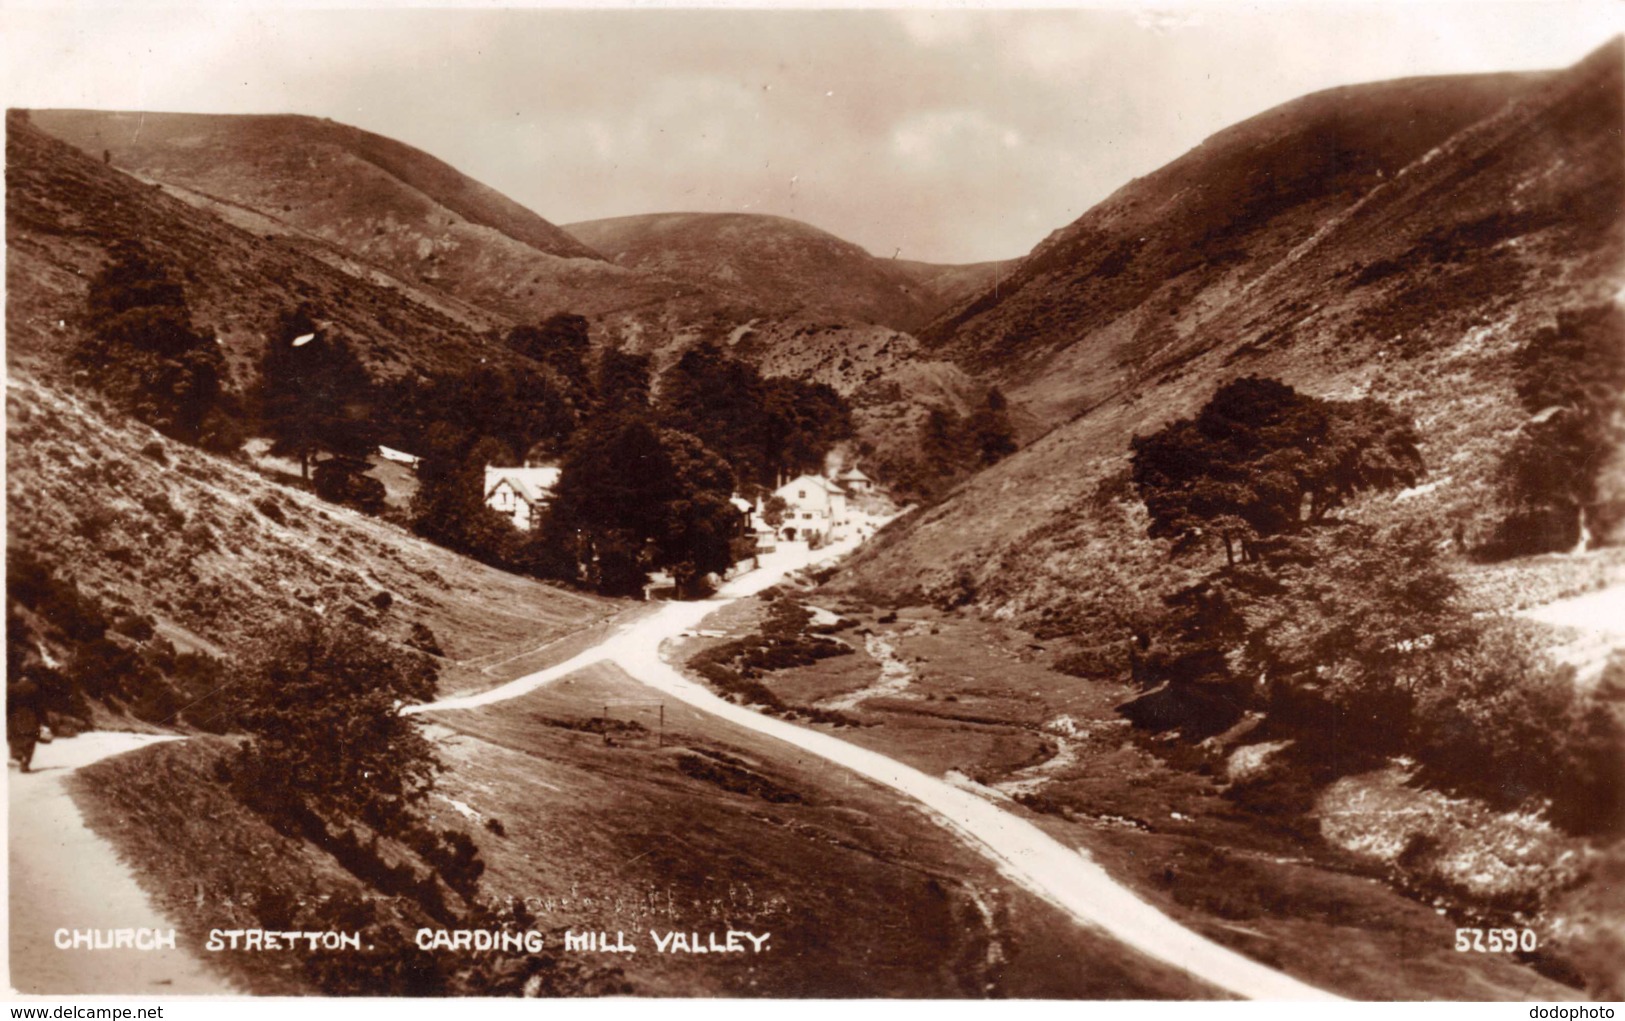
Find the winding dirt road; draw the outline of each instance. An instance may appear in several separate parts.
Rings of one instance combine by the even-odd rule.
[[[1568,629],[1575,637],[1555,651],[1557,658],[1575,667],[1581,684],[1594,683],[1601,674],[1611,653],[1625,644],[1625,585],[1615,584],[1600,590],[1560,600],[1524,611],[1521,616],[1559,628]]]
[[[167,933],[175,928],[154,907],[110,846],[87,827],[64,782],[74,771],[99,760],[174,738],[97,731],[39,746],[29,775],[12,769],[9,778],[9,960],[11,989],[28,994],[112,994],[183,995],[230,994],[235,991],[184,949],[61,949],[56,944],[56,930],[148,929]]]
[[[977,793],[962,789],[873,751],[729,702],[682,675],[661,657],[661,643],[691,629],[722,606],[765,589],[795,569],[841,557],[855,545],[848,541],[814,553],[795,546],[764,558],[760,568],[724,586],[712,600],[671,604],[616,631],[600,644],[550,668],[479,694],[406,708],[408,714],[481,707],[516,698],[596,662],[610,661],[644,684],[706,712],[783,741],[864,776],[919,802],[943,825],[992,861],[1007,878],[1061,908],[1079,923],[1103,931],[1144,954],[1180,968],[1226,992],[1247,998],[1286,1000],[1330,999],[1330,995],[1227,949],[1188,930],[1110,878],[1084,851],[1068,848],[1036,826]]]

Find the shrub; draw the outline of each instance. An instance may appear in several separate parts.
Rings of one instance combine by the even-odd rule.
[[[411,627],[411,631],[408,643],[411,647],[430,656],[443,657],[445,654],[432,630],[420,622],[414,622]]]
[[[183,512],[174,507],[167,494],[160,492],[142,498],[140,502],[142,507],[149,513],[172,528],[178,528],[185,524],[187,518]]]
[[[212,551],[219,548],[213,531],[205,522],[195,521],[186,527],[182,534],[183,543],[189,549],[198,553]]]
[[[248,659],[253,671],[238,693],[240,722],[251,738],[242,747],[237,775],[239,796],[259,809],[281,815],[312,809],[340,818],[356,819],[386,832],[409,824],[414,809],[427,795],[440,764],[414,718],[399,715],[398,704],[432,698],[436,671],[424,656],[398,651],[354,626],[305,622],[254,651]]]
[[[1571,669],[1554,667],[1537,653],[1530,639],[1509,625],[1489,627],[1470,649],[1455,659],[1449,680],[1422,693],[1417,702],[1413,726],[1416,757],[1438,780],[1506,808],[1548,799],[1553,822],[1573,833],[1616,833],[1625,828],[1625,728],[1616,708],[1608,703],[1604,685],[1584,691],[1575,688]],[[1614,670],[1625,675],[1625,659],[1616,654]]]
[[[382,482],[363,473],[367,466],[365,461],[357,462],[347,458],[331,458],[318,464],[312,474],[313,487],[317,495],[328,501],[354,507],[366,513],[375,515],[382,512],[385,506],[386,490]]]
[[[255,500],[253,504],[258,511],[268,519],[279,524],[286,524],[286,518],[281,507],[273,497],[266,496]]]
[[[106,632],[109,622],[96,603],[81,594],[75,584],[57,578],[49,567],[29,551],[12,548],[7,555],[7,596],[31,608],[50,626],[72,641],[85,642],[100,639]]]
[[[110,508],[98,506],[85,513],[74,525],[74,533],[92,542],[98,541],[117,521],[117,515]]]
[[[223,385],[229,374],[223,351],[208,331],[194,328],[182,285],[171,267],[158,260],[139,242],[121,241],[111,247],[109,263],[90,280],[84,323],[89,329],[69,357],[113,402],[166,434],[195,443],[212,422],[220,419],[230,402]]]
[[[119,633],[127,636],[138,642],[146,642],[153,638],[155,633],[155,625],[151,618],[140,614],[127,613],[119,616],[113,624],[113,629]]]
[[[1057,657],[1054,668],[1058,671],[1073,676],[1088,679],[1120,677],[1128,673],[1130,664],[1126,645],[1122,643],[1108,643],[1096,645],[1077,647]]]

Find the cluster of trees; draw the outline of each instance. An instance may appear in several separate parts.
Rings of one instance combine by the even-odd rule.
[[[845,400],[828,385],[780,377],[764,378],[753,365],[728,357],[715,343],[706,342],[688,349],[660,379],[659,413],[666,426],[694,436],[729,462],[742,484],[771,488],[777,478],[820,471],[829,448],[853,434],[851,411]]]
[[[1565,550],[1575,547],[1588,530],[1607,531],[1625,514],[1625,496],[1604,492],[1600,482],[1604,469],[1625,445],[1625,417],[1621,395],[1625,393],[1625,310],[1611,304],[1561,312],[1555,323],[1540,330],[1514,353],[1515,386],[1522,406],[1531,416],[1502,460],[1501,473],[1513,509],[1488,544],[1490,556],[1504,556]]]
[[[308,304],[283,311],[270,330],[246,409],[272,441],[271,453],[298,461],[302,478],[324,497],[378,514],[384,509],[384,486],[368,475],[370,455],[381,441],[412,451],[422,459],[409,522],[417,532],[442,545],[509,569],[589,584],[605,592],[635,592],[647,570],[670,568],[683,591],[730,565],[740,518],[727,500],[737,488],[753,494],[777,477],[820,468],[830,447],[853,434],[850,407],[833,389],[821,384],[767,377],[708,342],[687,351],[655,386],[647,358],[609,349],[594,361],[588,322],[569,313],[510,329],[498,339],[517,357],[431,378],[408,377],[381,384],[371,379],[350,343]],[[191,326],[183,289],[168,268],[137,244],[121,245],[90,287],[89,337],[75,356],[119,402],[173,437],[233,448],[241,443],[241,412],[225,388],[225,363],[216,340]],[[484,505],[484,467],[559,460],[564,471],[550,520],[527,536]]]
[[[505,376],[522,384],[507,390],[488,368],[453,380],[434,381],[397,401],[409,417],[403,440],[424,457],[412,511],[413,527],[429,539],[509,569],[589,586],[607,594],[635,594],[650,570],[670,570],[681,593],[694,593],[706,575],[725,571],[735,559],[741,517],[728,501],[737,489],[753,492],[776,474],[820,465],[827,448],[851,433],[850,410],[836,392],[820,385],[768,378],[706,343],[685,354],[660,381],[658,401],[648,359],[610,348],[593,365],[586,357],[586,323],[577,316],[563,316],[509,334],[515,349],[545,365],[533,378],[523,369]],[[482,501],[485,464],[514,464],[525,457],[559,459],[562,474],[545,518],[529,535],[520,533]]]
[[[1372,400],[1330,401],[1303,395],[1277,380],[1249,376],[1223,385],[1193,419],[1180,419],[1149,436],[1132,439],[1132,478],[1152,518],[1151,537],[1172,539],[1178,549],[1211,535],[1220,538],[1229,564],[1256,560],[1265,548],[1280,545],[1281,538],[1326,521],[1327,515],[1360,491],[1414,485],[1423,470],[1415,428],[1385,404]]]
[[[930,408],[921,426],[916,450],[879,457],[877,466],[890,480],[892,490],[903,498],[929,503],[935,502],[966,476],[998,462],[1018,450],[1015,428],[1010,418],[1008,400],[997,386],[988,388],[981,401],[965,415],[941,406]]]
[[[1296,739],[1310,765],[1329,770],[1353,770],[1394,754],[1412,755],[1442,782],[1508,805],[1550,801],[1554,820],[1577,831],[1614,825],[1625,803],[1625,730],[1607,705],[1575,689],[1570,673],[1547,664],[1513,625],[1472,615],[1437,553],[1439,537],[1418,526],[1381,529],[1328,513],[1356,493],[1411,484],[1422,470],[1410,424],[1375,402],[1332,402],[1301,395],[1277,381],[1249,378],[1224,386],[1193,420],[1181,420],[1134,442],[1133,478],[1151,518],[1150,535],[1169,539],[1176,555],[1206,535],[1219,537],[1227,559],[1195,583],[1169,594],[1139,620],[1129,649],[1133,673],[1150,692],[1128,708],[1137,721],[1199,738],[1229,728],[1250,708],[1268,712],[1268,730]]]
[[[85,316],[86,336],[70,355],[73,366],[125,410],[169,436],[213,449],[233,449],[242,437],[235,427],[236,408],[226,388],[227,368],[218,343],[208,329],[194,326],[184,287],[175,273],[139,242],[123,241],[113,246],[108,263],[89,283]]]
[[[736,476],[727,462],[693,435],[666,427],[653,415],[630,411],[600,418],[585,428],[564,462],[560,480],[539,538],[553,572],[610,594],[634,594],[642,588],[647,570],[670,569],[680,594],[692,594],[707,574],[724,572],[733,563],[732,540],[739,532],[739,513],[730,503]]]
[[[313,482],[316,492],[332,501],[352,504],[373,513],[382,511],[385,493],[382,483],[365,475],[380,433],[374,414],[376,404],[373,383],[349,343],[319,322],[310,306],[302,304],[281,314],[261,356],[258,381],[252,393],[261,430],[272,438],[271,453],[299,461],[302,479]]]

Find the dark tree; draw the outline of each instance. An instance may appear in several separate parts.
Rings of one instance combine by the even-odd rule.
[[[439,423],[453,423],[466,434],[465,445],[482,436],[497,440],[516,457],[552,457],[561,452],[576,427],[577,415],[569,396],[554,377],[533,368],[480,365],[458,374],[394,384],[387,400],[391,422],[390,435],[405,447],[421,455],[431,444],[427,434]]]
[[[1152,518],[1150,536],[1173,538],[1178,547],[1206,534],[1216,534],[1223,543],[1228,563],[1255,558],[1264,542],[1318,521],[1358,491],[1413,484],[1423,471],[1414,431],[1408,422],[1376,401],[1334,402],[1306,396],[1275,380],[1246,376],[1220,388],[1194,419],[1179,419],[1152,435],[1133,439],[1132,477]]]
[[[827,384],[780,377],[762,379],[762,407],[766,472],[751,480],[765,487],[781,474],[785,477],[821,471],[830,448],[855,434],[850,405],[840,394]]]
[[[661,378],[659,409],[663,419],[670,427],[699,437],[703,442],[726,457],[740,475],[754,480],[773,475],[768,460],[767,420],[761,376],[753,367],[728,357],[713,343],[700,343],[686,350]]]
[[[498,566],[505,566],[517,539],[511,521],[485,504],[485,465],[514,463],[512,452],[495,439],[480,437],[447,424],[440,424],[430,430],[418,472],[419,485],[410,507],[413,531],[435,543]]]
[[[1009,417],[1007,400],[998,387],[990,387],[985,396],[983,403],[971,413],[967,426],[975,441],[982,465],[991,465],[1018,450],[1014,428]]]
[[[1515,508],[1496,544],[1504,553],[1539,552],[1573,547],[1584,533],[1588,520],[1606,525],[1624,511],[1617,496],[1610,507],[1599,486],[1602,469],[1625,443],[1625,316],[1616,304],[1562,312],[1554,325],[1539,330],[1513,357],[1520,403],[1532,415],[1507,452],[1500,470]]]
[[[178,440],[214,446],[210,438],[222,433],[220,420],[230,404],[223,387],[227,372],[224,357],[214,337],[194,328],[183,288],[170,269],[138,242],[120,242],[112,249],[110,262],[89,283],[85,321],[89,334],[73,353],[72,361],[88,380],[140,419]]]
[[[713,343],[701,343],[687,350],[662,378],[659,407],[663,419],[670,427],[696,436],[730,463],[739,479],[759,485],[771,485],[778,475],[820,470],[829,447],[853,434],[851,414],[845,399],[827,385],[779,377],[764,379],[753,365],[728,357]]]
[[[302,304],[281,314],[263,353],[257,394],[262,425],[273,439],[272,453],[298,459],[302,477],[308,480],[314,459],[322,452],[344,458],[352,465],[367,456],[376,444],[379,436],[372,420],[371,380],[347,342],[320,323],[310,307]]]
[[[329,817],[359,820],[388,833],[409,822],[414,808],[427,796],[440,765],[413,717],[400,715],[400,705],[431,700],[435,690],[435,669],[427,657],[398,650],[355,627],[305,621],[260,649],[246,684],[235,694],[240,700],[239,719],[248,736],[235,775],[243,795],[262,807],[287,816],[310,810]]]
[[[582,431],[565,462],[546,526],[550,540],[574,560],[583,579],[608,594],[631,594],[641,588],[647,570],[670,569],[683,594],[692,593],[703,576],[729,567],[729,542],[737,514],[729,503],[735,477],[726,463],[694,437],[660,427],[643,416],[599,418]]]
[[[588,320],[581,316],[562,312],[536,325],[515,326],[505,339],[511,349],[551,369],[563,379],[571,391],[585,398],[589,395],[591,381],[588,369],[588,357],[591,346]]]
[[[649,358],[607,347],[600,356],[597,377],[597,413],[615,415],[630,411],[647,411],[651,403],[651,371]]]
[[[938,406],[929,409],[921,433],[921,451],[927,461],[942,465],[948,475],[958,474],[956,469],[976,463],[980,460],[976,437],[969,432],[964,418],[951,409]]]

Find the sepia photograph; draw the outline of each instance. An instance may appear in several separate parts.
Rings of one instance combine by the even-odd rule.
[[[0,8],[4,189],[7,1000],[312,997],[943,1001],[1497,1001],[1549,1005],[1625,999],[1625,11],[1614,2],[1113,3],[1070,7],[142,7],[64,3]],[[1613,1017],[1592,1007],[1529,1006],[1530,1017]]]

